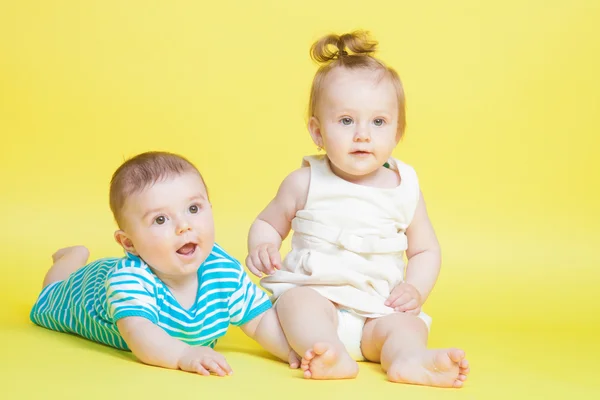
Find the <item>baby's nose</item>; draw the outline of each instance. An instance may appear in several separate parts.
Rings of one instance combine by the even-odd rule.
[[[358,141],[369,141],[370,139],[370,132],[368,128],[366,127],[357,126],[357,129],[355,135],[355,140]]]
[[[183,222],[180,222],[177,228],[177,232],[178,234],[182,234],[186,232],[191,230],[191,228],[189,224],[185,221],[181,221]]]

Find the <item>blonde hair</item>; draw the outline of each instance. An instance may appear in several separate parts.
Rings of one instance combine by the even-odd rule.
[[[396,90],[398,101],[398,132],[400,139],[403,135],[406,125],[404,89],[398,74],[393,68],[387,66],[380,60],[372,56],[377,47],[377,42],[369,38],[368,31],[356,31],[339,36],[332,34],[322,37],[311,46],[310,53],[312,59],[321,65],[314,77],[310,93],[308,119],[314,117],[324,81],[329,73],[335,68],[360,69],[366,69],[383,72],[383,78],[389,78]]]
[[[186,172],[193,172],[197,173],[204,184],[204,180],[196,167],[184,157],[167,152],[154,151],[142,153],[127,160],[114,172],[110,184],[109,197],[110,207],[116,222],[121,228],[122,220],[122,212],[127,198],[133,194],[141,191],[157,182],[171,177],[178,176]]]

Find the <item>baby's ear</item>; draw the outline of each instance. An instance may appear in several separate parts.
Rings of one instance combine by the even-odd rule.
[[[120,245],[122,246],[124,250],[135,255],[138,255],[136,251],[132,241],[131,240],[123,230],[117,230],[114,234],[115,241]]]
[[[308,129],[310,133],[311,137],[316,146],[323,148],[323,141],[320,128],[320,123],[319,121],[315,116],[311,117],[308,123]]]

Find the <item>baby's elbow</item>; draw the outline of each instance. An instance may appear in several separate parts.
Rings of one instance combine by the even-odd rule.
[[[416,249],[409,249],[406,254],[409,261],[416,257],[420,259],[425,258],[430,259],[434,261],[441,262],[441,250],[440,245],[436,243],[428,246]]]

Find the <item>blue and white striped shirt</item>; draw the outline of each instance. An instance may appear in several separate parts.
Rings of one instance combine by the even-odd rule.
[[[198,271],[199,285],[195,303],[188,310],[181,307],[168,288],[150,269],[146,263],[137,256],[127,253],[127,257],[98,259],[70,275],[68,279],[50,284],[43,290],[32,309],[30,317],[34,323],[52,330],[76,334],[91,340],[124,350],[130,350],[119,333],[116,323],[119,319],[134,316],[143,317],[158,325],[170,335],[188,344],[214,347],[217,339],[225,334],[230,324],[238,326],[246,323],[270,308],[271,304],[267,295],[259,287],[252,283],[239,262],[216,244]]]

